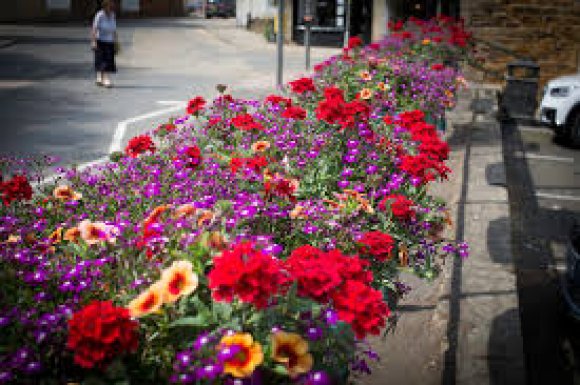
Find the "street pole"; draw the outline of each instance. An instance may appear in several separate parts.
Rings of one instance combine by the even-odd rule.
[[[283,56],[284,30],[283,26],[284,10],[284,0],[278,0],[279,4],[278,11],[278,20],[277,43],[277,85],[280,89],[283,84]]]
[[[350,12],[351,14],[350,6],[351,8],[350,0],[346,0],[345,5],[346,9],[345,10],[345,25],[344,38],[344,42],[343,46],[346,47],[348,46],[348,42],[350,35]]]
[[[310,50],[311,46],[310,42],[311,32],[312,17],[311,15],[305,15],[304,18],[305,33],[304,37],[305,53],[305,66],[306,70],[310,70]]]

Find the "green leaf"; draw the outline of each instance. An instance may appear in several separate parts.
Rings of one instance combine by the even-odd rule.
[[[205,326],[208,324],[208,320],[206,316],[202,313],[196,316],[192,317],[185,317],[178,319],[173,322],[169,324],[169,327],[179,327],[183,326],[192,327],[198,327]]]
[[[274,372],[280,375],[286,376],[288,375],[288,371],[287,371],[286,367],[285,367],[281,365],[276,365],[273,369]]]

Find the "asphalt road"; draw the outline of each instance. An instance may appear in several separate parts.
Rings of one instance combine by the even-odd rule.
[[[560,290],[560,278],[565,270],[565,252],[570,229],[575,221],[580,221],[580,150],[569,147],[566,143],[554,143],[553,133],[548,129],[526,125],[512,121],[502,123],[503,144],[507,186],[509,197],[514,259],[517,277],[521,322],[529,384],[575,384],[573,366],[578,366],[570,354],[570,342],[574,341],[577,327],[569,328]]]
[[[153,128],[170,117],[179,115],[182,109],[178,107],[157,103],[161,101],[185,101],[198,94],[208,98],[216,95],[215,86],[219,83],[228,84],[234,96],[245,97],[261,96],[274,89],[275,83],[276,54],[274,45],[266,43],[262,36],[235,27],[234,20],[206,20],[185,18],[181,19],[119,20],[121,51],[117,63],[119,68],[113,89],[98,88],[94,83],[88,26],[77,24],[0,25],[0,40],[16,42],[0,49],[0,114],[2,121],[0,128],[0,154],[22,156],[46,154],[58,157],[61,165],[80,164],[107,156],[119,122],[127,122],[126,131],[121,139],[121,146],[133,135]],[[290,46],[285,49],[285,76],[287,81],[304,71],[304,53],[301,47]],[[337,52],[331,49],[319,48],[312,51],[313,63]]]

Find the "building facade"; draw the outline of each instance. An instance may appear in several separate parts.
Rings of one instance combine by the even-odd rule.
[[[0,2],[0,22],[36,21],[55,20],[90,20],[100,7],[101,0],[4,0]],[[119,16],[136,17],[134,16],[153,17],[158,17],[181,16],[185,14],[185,0],[116,0]]]
[[[466,28],[472,32],[475,38],[479,40],[486,71],[477,75],[482,76],[482,80],[497,81],[498,75],[504,72],[507,63],[515,60],[515,56],[532,59],[540,65],[540,83],[544,84],[547,80],[558,76],[580,72],[580,0],[553,0],[549,1],[537,0],[461,0],[461,15],[465,20]]]

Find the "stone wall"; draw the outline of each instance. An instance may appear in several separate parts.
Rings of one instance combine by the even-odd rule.
[[[461,12],[466,22],[466,27],[473,32],[475,37],[531,58],[541,66],[541,84],[554,77],[578,72],[580,57],[580,1],[576,0],[461,0]],[[498,72],[504,72],[506,64],[515,58],[495,47],[482,48],[481,54],[484,59],[484,68]],[[488,75],[484,76],[480,72],[480,80],[491,81],[500,81]]]

